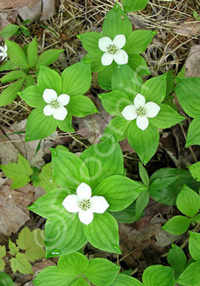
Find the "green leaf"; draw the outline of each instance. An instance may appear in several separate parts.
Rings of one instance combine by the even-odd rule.
[[[200,258],[200,233],[197,233],[189,231],[190,238],[189,239],[189,250],[190,254],[194,260],[198,260],[199,262]]]
[[[16,71],[12,71],[8,73],[4,76],[1,78],[1,83],[5,83],[16,80],[17,79],[24,77],[26,77],[26,74],[22,71],[18,70]]]
[[[124,92],[128,95],[130,100],[133,102],[134,97],[139,93],[143,82],[141,77],[128,66],[127,65],[123,65],[114,70],[112,81],[112,90],[120,90]]]
[[[110,212],[113,216],[118,222],[127,223],[132,223],[138,220],[136,216],[135,205],[136,205],[136,201],[135,200],[132,204],[125,209],[121,211],[117,212]]]
[[[105,90],[111,90],[112,88],[111,89],[112,81],[112,77],[114,72],[117,67],[116,63],[114,61],[111,65],[107,66],[101,71],[98,74],[98,82],[101,88]]]
[[[17,270],[23,274],[33,274],[32,266],[31,265],[28,261],[25,255],[20,253],[17,253],[16,258],[12,257],[10,261],[11,263],[11,267],[14,273],[15,272],[17,271]]]
[[[154,265],[149,267],[144,270],[142,278],[144,286],[174,286],[175,282],[174,275],[173,277],[173,272],[172,268],[160,265]]]
[[[185,170],[178,169],[172,168],[164,168],[158,170],[151,176],[150,180],[151,184],[150,189],[150,196],[156,201],[163,204],[171,205],[175,205],[177,196],[181,190],[184,184],[185,184],[192,189],[196,191],[198,191],[200,187],[200,183],[195,181],[192,177],[189,171]]]
[[[187,286],[199,286],[200,276],[200,270],[199,272],[200,266],[200,261],[198,261],[190,264],[180,276],[176,282],[182,285]]]
[[[118,141],[121,141],[127,138],[127,133],[128,127],[130,123],[130,121],[128,121],[124,118],[117,116],[118,117],[114,117],[109,123],[104,131],[102,138],[101,136],[101,141],[112,136]]]
[[[13,102],[13,101],[17,96],[17,94],[20,90],[24,82],[24,78],[21,79],[11,84],[10,86],[3,90],[3,91],[0,96],[0,107],[6,105],[7,105]]]
[[[200,78],[195,78],[178,79],[177,81],[177,85],[175,89],[175,92],[177,96],[178,100],[180,104],[183,109],[189,116],[194,117],[198,116],[200,111]]]
[[[25,142],[30,141],[42,139],[47,137],[55,132],[57,125],[57,121],[52,117],[54,116],[45,116],[43,112],[43,108],[37,108],[32,111],[27,120],[26,129],[26,133]]]
[[[61,215],[57,216],[57,220],[53,221],[47,220],[45,227],[45,237],[46,255],[46,259],[51,257],[67,255],[79,250],[81,248],[86,244],[87,240],[84,234],[83,225],[80,221],[77,214],[71,214],[65,211],[65,215]]]
[[[140,76],[151,75],[151,74],[149,70],[149,68],[144,58],[140,55],[136,54],[133,54],[129,56],[128,64],[129,66],[130,67],[135,71],[138,76]]]
[[[143,10],[147,5],[149,0],[133,0],[135,1],[129,0],[122,0],[122,4],[124,7],[124,9],[126,13],[128,12],[132,12],[140,10]]]
[[[27,59],[30,67],[34,67],[36,64],[38,60],[38,51],[36,37],[33,40],[33,41],[28,44],[27,55]]]
[[[108,138],[101,143],[96,145],[91,146],[82,153],[80,157],[84,164],[87,166],[89,174],[90,185],[92,189],[96,187],[103,180],[113,175],[123,175],[124,173],[123,159],[123,155],[119,144],[111,137],[112,138]]]
[[[96,285],[101,286],[110,286],[111,284],[115,279],[120,269],[120,266],[117,265],[108,260],[101,258],[96,258],[91,260],[90,259],[89,265],[84,274],[89,281]]]
[[[192,218],[193,217],[199,212],[200,204],[200,196],[194,191],[188,187],[189,186],[184,185],[177,197],[176,204],[178,208],[183,214]]]
[[[9,38],[12,36],[18,31],[20,27],[17,25],[12,24],[5,26],[2,30],[0,35],[2,36],[0,37],[6,38],[4,39]]]
[[[57,222],[58,217],[55,215],[64,215],[65,217],[66,212],[62,204],[62,203],[67,196],[72,193],[67,189],[59,188],[58,188],[48,192],[47,194],[41,197],[32,205],[28,207],[28,209],[43,217],[52,220],[50,221],[56,220]]]
[[[200,121],[200,116],[198,116],[194,119],[193,119],[189,127],[187,137],[186,143],[185,147],[188,147],[192,145],[200,145],[200,135],[199,131]]]
[[[182,233],[186,232],[190,225],[191,221],[189,218],[182,216],[178,215],[180,216],[175,216],[170,219],[163,227],[162,225],[162,229],[167,232],[172,234],[179,235],[184,234]]]
[[[142,86],[140,92],[146,99],[146,102],[154,102],[158,104],[162,103],[163,99],[164,100],[166,93],[166,74],[160,76],[154,77],[146,81]]]
[[[189,166],[189,168],[190,172],[195,180],[200,181],[200,162],[198,162],[194,164]]]
[[[81,95],[75,95],[77,96],[72,96],[68,105],[67,108],[72,115],[74,116],[81,117],[79,118],[84,117],[90,114],[97,113],[98,113],[98,111],[94,104],[88,97]]]
[[[113,9],[111,9],[104,19],[102,30],[103,31],[103,35],[106,36],[110,37],[113,40],[116,35],[123,34],[126,38],[132,31],[132,26],[130,21],[125,13],[121,8],[118,3],[116,3]]]
[[[178,123],[179,123],[185,119],[184,117],[179,114],[172,108],[168,105],[164,104],[161,104],[161,108],[157,116],[153,118],[150,118],[149,121],[156,127],[166,129],[164,128],[169,128],[173,125],[175,125]]]
[[[0,258],[0,271],[3,271],[5,267],[5,263],[3,259]],[[0,278],[0,284],[1,286],[1,282],[2,282]]]
[[[173,70],[170,70],[167,74],[167,79],[166,77],[167,84],[167,88],[166,95],[169,95],[173,92],[174,88],[174,81],[173,74]]]
[[[81,272],[82,273],[87,270],[88,266],[89,266],[89,262],[88,259],[82,254],[78,252],[63,256],[62,255],[59,259],[58,263],[58,267],[61,271],[62,270],[68,274],[74,274],[78,276]]]
[[[121,116],[121,112],[123,111],[124,107],[128,105],[133,104],[133,102],[131,101],[126,93],[120,90],[115,90],[111,92],[99,95],[100,100],[101,99],[104,109],[109,113],[114,116]]]
[[[57,124],[59,129],[65,132],[71,133],[69,132],[75,132],[75,131],[71,124],[72,124],[72,117],[68,112],[67,118],[66,116],[65,120],[61,121],[62,120],[57,120]]]
[[[94,214],[94,218],[92,222],[88,225],[84,225],[84,231],[85,235],[90,243],[95,247],[100,249],[101,250],[116,253],[121,253],[119,246],[119,242],[118,225],[115,219],[107,212],[106,212],[102,214]]]
[[[88,170],[84,162],[76,155],[72,153],[60,150],[51,149],[52,155],[52,165],[54,177],[57,183],[62,187],[66,187],[74,191],[75,191],[79,184],[83,182],[87,183],[89,179],[89,175]]]
[[[0,71],[5,71],[16,70],[17,68],[17,66],[11,61],[9,60],[7,61],[0,66]]]
[[[30,177],[33,171],[30,166],[29,162],[20,154],[18,154],[18,163],[10,163],[7,165],[0,165],[1,170],[2,169],[6,176],[13,180],[13,182],[11,186],[13,188],[18,188],[24,186],[29,182],[30,182]]]
[[[8,47],[8,55],[11,61],[18,67],[22,69],[28,69],[29,67],[24,51],[21,49],[17,43],[7,40],[6,39],[6,43]]]
[[[145,188],[142,184],[123,176],[115,175],[110,177],[109,177],[102,181],[97,186],[93,191],[93,195],[102,196],[105,198],[109,205],[108,211],[120,211],[124,209],[130,205],[139,195],[141,191],[145,190]]]
[[[184,64],[181,70],[177,75],[176,77],[176,81],[177,83],[180,78],[182,79],[186,77],[185,76],[186,67]]]
[[[101,57],[103,54],[103,52],[99,49],[98,45],[99,39],[103,37],[102,34],[101,34],[97,32],[90,32],[88,33],[82,34],[77,37],[80,38],[80,39],[85,50],[89,52],[92,56],[93,55],[97,56],[101,58]]]
[[[170,265],[173,269],[174,271],[174,275],[176,279],[177,279],[182,272],[183,272],[186,267],[187,258],[184,252],[181,248],[174,244],[172,244],[172,248],[170,249],[168,253],[167,260]]]
[[[65,50],[61,49],[63,50],[55,49],[50,49],[44,52],[40,55],[36,65],[36,69],[39,69],[41,65],[48,66],[55,62],[63,51]]]
[[[13,243],[9,238],[9,251],[10,249],[9,253],[14,256],[19,252],[19,248],[17,247],[15,243]]]
[[[26,76],[25,88],[27,88],[27,87],[35,85],[35,81],[32,75],[27,75],[29,76]]]
[[[101,55],[88,53],[83,59],[85,61],[90,61],[91,63],[91,71],[94,73],[99,72],[105,69],[105,65],[104,67],[101,62],[101,57],[102,57]]]
[[[80,95],[85,93],[89,90],[91,83],[91,66],[89,63],[85,63],[82,61],[80,62],[75,64],[69,67],[64,70],[61,76],[63,81],[63,86],[62,93],[65,93],[71,96],[76,95]]]
[[[39,108],[44,107],[46,104],[44,100],[41,92],[38,86],[34,85],[27,88],[21,92],[19,94],[22,99],[30,106],[32,107]]]
[[[52,89],[56,91],[59,96],[62,92],[62,80],[59,74],[55,71],[47,67],[43,66],[44,67],[41,67],[39,72],[38,79],[38,86],[43,94],[43,92],[46,89]]]
[[[150,180],[149,181],[149,176],[145,168],[142,164],[143,163],[139,162],[139,174],[141,179],[144,184],[144,185],[149,186]]]
[[[144,212],[144,210],[148,204],[149,202],[149,194],[148,190],[146,191],[145,191],[141,193],[136,201],[135,208],[135,213],[137,220],[141,220],[140,219],[142,216]]]
[[[52,167],[51,163],[49,163],[47,164],[42,167],[42,171],[39,175],[39,179],[40,181],[39,185],[43,187],[45,190],[47,192],[53,189],[57,188],[57,184],[54,178],[53,179],[53,174]]]
[[[110,285],[113,286],[142,286],[143,284],[138,280],[134,278],[127,275],[122,274],[118,274],[115,281]]]
[[[200,224],[200,214],[196,215],[193,219],[197,224]]]
[[[6,249],[4,245],[1,246],[0,244],[0,271],[3,271],[5,266],[5,263],[3,259],[2,259],[6,254]],[[1,276],[0,278],[0,286],[1,284]]]
[[[123,49],[128,53],[128,55],[136,54],[140,54],[145,51],[148,46],[151,42],[156,32],[152,32],[151,30],[137,30],[128,35],[126,43]]]
[[[158,147],[159,139],[159,133],[157,129],[153,126],[149,125],[147,129],[143,130],[139,129],[136,124],[136,122],[134,119],[129,126],[128,133],[128,141],[131,146],[138,155],[143,164],[146,165],[152,157],[155,154]]]
[[[1,286],[14,286],[14,284],[11,278],[8,274],[1,272],[0,275],[0,280]]]
[[[51,266],[42,270],[37,276],[33,282],[34,285],[47,286],[53,286],[57,285],[62,286],[72,286],[74,281],[76,280],[76,275],[70,274],[67,273],[55,266]]]
[[[6,249],[4,245],[0,245],[0,258],[3,258],[6,254]]]
[[[71,286],[89,286],[92,284],[90,284],[86,281],[84,277],[80,276]]]
[[[20,249],[25,250],[25,256],[29,261],[33,262],[36,260],[40,259],[45,256],[45,252],[43,248],[44,246],[44,242],[42,238],[42,231],[39,229],[37,229],[31,232],[30,231],[28,227],[24,227],[26,228],[23,228],[18,237],[17,243]]]

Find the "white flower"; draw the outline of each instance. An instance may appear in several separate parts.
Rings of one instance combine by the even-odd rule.
[[[7,56],[7,45],[3,46],[5,47],[0,46],[0,57],[2,57],[1,60],[2,62],[6,57],[7,59],[8,54]]]
[[[101,59],[102,65],[107,66],[108,66],[113,63],[113,59],[117,64],[121,65],[129,63],[128,62],[128,54],[123,50],[121,49],[125,46],[126,40],[126,39],[124,35],[118,35],[114,38],[113,42],[109,37],[104,37],[100,39],[99,40],[98,45],[100,50],[104,52],[105,52],[102,57]]]
[[[68,212],[74,213],[78,213],[79,218],[82,223],[86,225],[90,224],[92,221],[94,216],[93,213],[96,213],[103,214],[109,206],[109,205],[103,196],[95,196],[91,197],[92,192],[90,186],[85,183],[81,183],[77,188],[76,191],[77,195],[68,195],[62,203],[65,208]]]
[[[43,98],[46,103],[48,103],[49,104],[45,106],[43,110],[45,116],[49,116],[53,115],[54,118],[58,120],[62,120],[63,121],[66,117],[68,112],[66,108],[63,106],[65,106],[69,103],[70,99],[70,96],[66,94],[62,94],[58,96],[57,95],[56,91],[52,89],[45,89],[43,94]]]
[[[124,108],[122,112],[122,114],[125,118],[125,119],[130,121],[136,119],[136,123],[139,129],[144,130],[148,127],[149,123],[148,117],[151,118],[156,117],[159,111],[160,111],[160,107],[155,103],[153,102],[149,102],[145,103],[145,98],[143,95],[139,94],[137,94],[134,100],[134,105],[129,105]]]

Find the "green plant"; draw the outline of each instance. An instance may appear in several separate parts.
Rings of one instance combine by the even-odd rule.
[[[37,76],[39,69],[41,65],[48,66],[55,62],[59,56],[64,50],[57,50],[51,49],[42,53],[38,58],[38,49],[36,39],[35,37],[32,42],[27,45],[25,45],[23,49],[16,43],[12,41],[7,40],[5,41],[7,49],[7,55],[9,60],[0,66],[0,72],[5,71],[11,71],[5,75],[1,79],[1,83],[5,83],[14,82],[10,86],[3,90],[1,94],[0,101],[0,106],[8,105],[16,98],[18,93],[23,87],[25,82],[25,87],[31,86],[35,85],[35,77]]]
[[[83,46],[88,53],[89,54],[85,56],[91,60],[92,72],[98,72],[98,81],[101,87],[106,90],[110,90],[111,86],[112,74],[116,71],[118,66],[124,65],[128,65],[140,75],[146,75],[150,74],[144,58],[140,54],[145,50],[152,40],[156,32],[144,30],[138,30],[133,32],[131,23],[126,14],[121,8],[117,2],[114,7],[106,16],[103,23],[102,34],[95,32],[91,32],[77,36],[81,41]]]
[[[24,21],[23,21],[21,25],[19,25],[11,24],[4,27],[1,32],[0,36],[6,39],[11,37],[12,36],[17,36],[21,34],[21,33],[25,36],[30,36],[30,32],[28,28],[25,26],[30,23],[30,20],[28,19]]]
[[[10,261],[11,268],[13,272],[19,271],[23,274],[32,274],[33,272],[30,262],[34,262],[36,260],[40,259],[45,256],[45,252],[43,248],[44,244],[43,236],[43,232],[39,229],[35,229],[34,231],[30,232],[30,230],[26,227],[22,229],[22,230],[19,234],[16,244],[9,240],[9,253],[12,257]],[[6,255],[6,251],[5,246],[0,246],[0,258],[1,256],[0,265],[0,270],[3,270],[5,266],[5,262],[1,259]]]

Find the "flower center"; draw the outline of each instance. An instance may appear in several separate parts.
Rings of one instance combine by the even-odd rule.
[[[115,45],[112,45],[108,46],[107,50],[108,48],[108,53],[113,54],[115,54],[117,51],[117,47]]]
[[[144,107],[140,106],[140,107],[136,109],[136,114],[139,116],[144,116],[146,113],[146,109]]]
[[[85,211],[89,209],[90,209],[91,205],[90,200],[83,199],[85,200],[80,201],[78,207],[79,205],[79,208]]]
[[[56,109],[59,108],[60,105],[57,99],[51,101],[51,106]]]

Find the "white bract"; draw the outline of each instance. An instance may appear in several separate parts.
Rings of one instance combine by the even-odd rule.
[[[77,195],[69,195],[64,199],[63,203],[62,203],[66,210],[71,213],[78,213],[79,218],[82,223],[86,225],[90,224],[92,221],[94,217],[93,213],[103,214],[109,206],[109,205],[103,196],[95,196],[91,197],[92,192],[90,186],[85,183],[81,183],[77,188],[76,191]]]
[[[7,56],[7,45],[3,46],[5,47],[0,46],[0,53],[1,61],[3,61],[6,57],[7,59],[8,54]]]
[[[113,42],[109,37],[104,37],[100,39],[99,40],[98,45],[100,50],[104,52],[105,52],[102,57],[101,59],[102,65],[107,66],[108,66],[113,63],[113,59],[117,64],[121,65],[129,63],[128,62],[128,54],[123,50],[121,49],[125,46],[126,40],[126,39],[124,35],[118,35],[114,38]]]
[[[148,127],[149,123],[148,117],[149,118],[151,118],[156,117],[160,110],[160,106],[153,102],[149,102],[145,103],[145,98],[143,95],[139,94],[137,94],[134,100],[134,105],[129,105],[124,108],[122,112],[122,114],[126,120],[132,121],[132,120],[136,119],[136,123],[139,129],[144,130]]]
[[[70,96],[66,94],[62,94],[58,96],[55,90],[51,89],[45,89],[43,94],[43,98],[46,103],[48,103],[49,104],[45,106],[43,110],[45,116],[49,116],[53,115],[53,116],[55,119],[63,121],[66,117],[68,113],[67,109],[63,106],[65,106],[69,103],[70,99]]]

